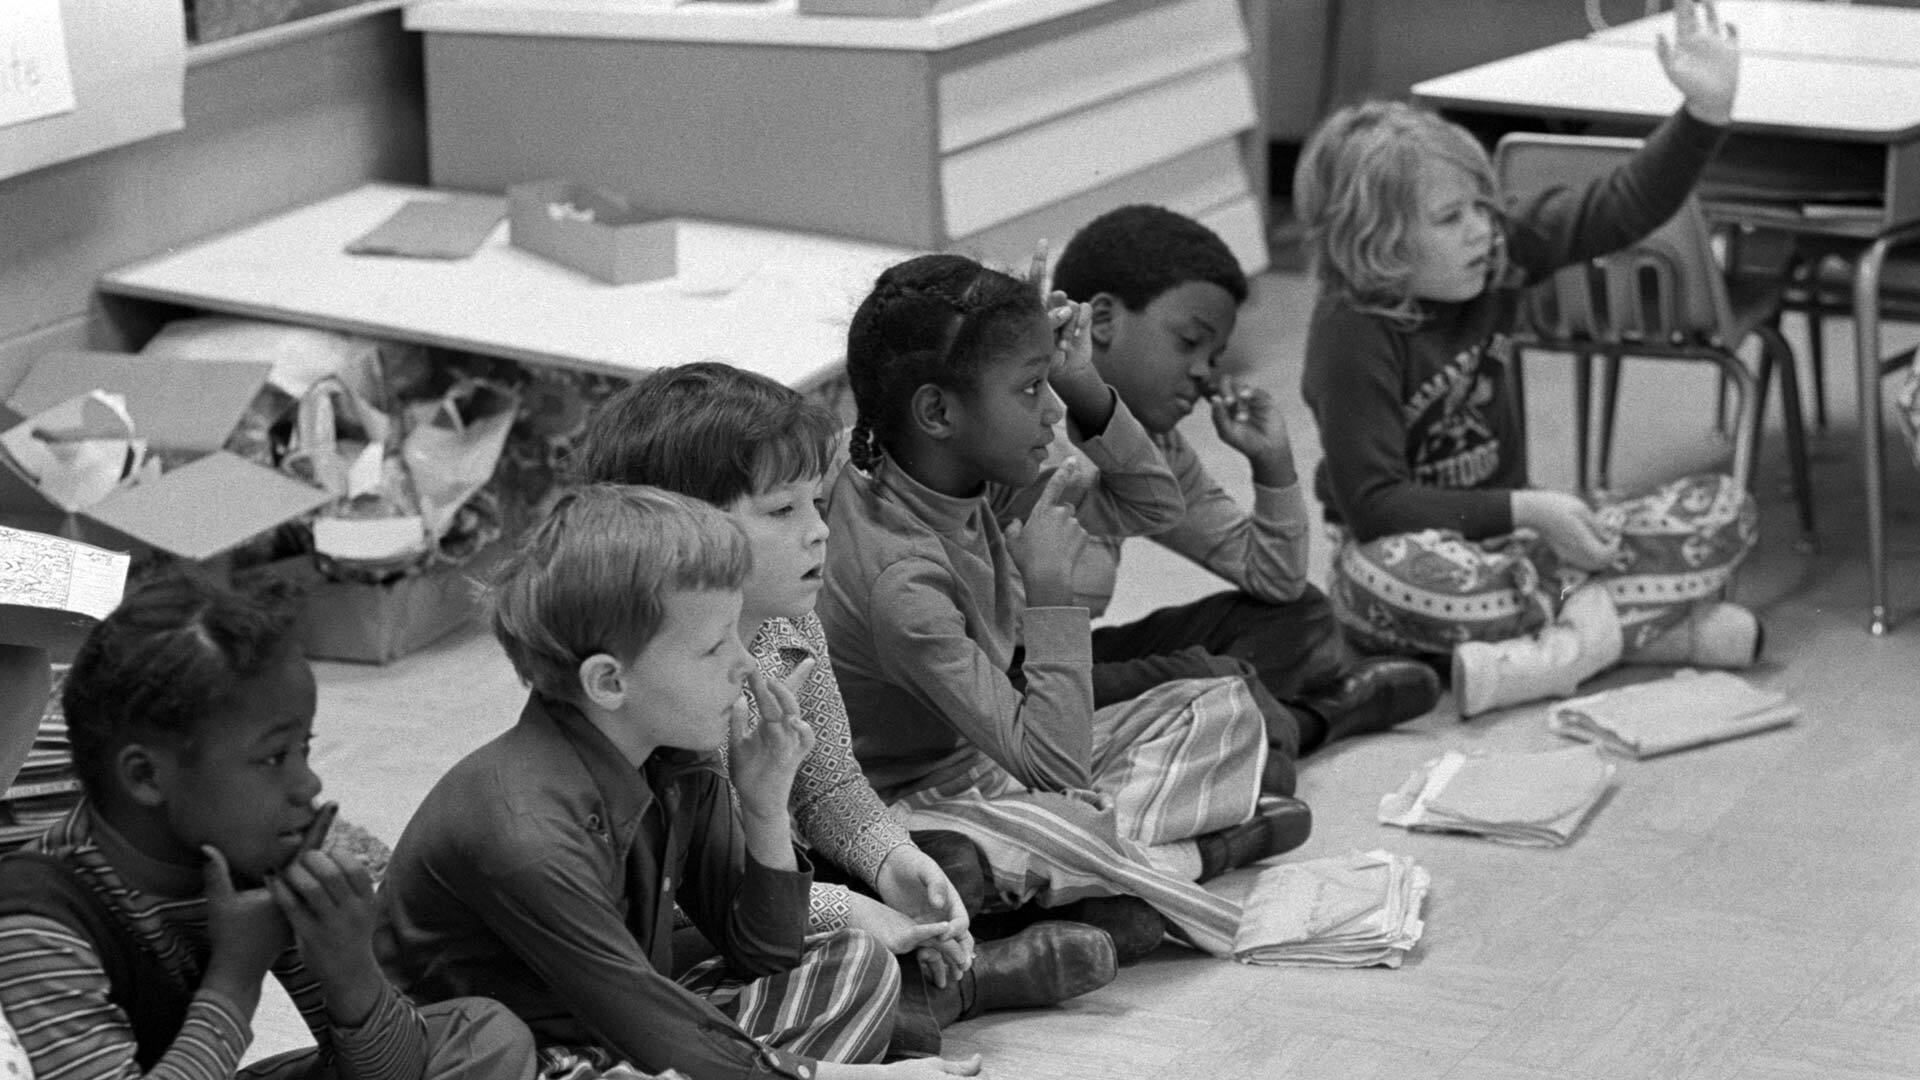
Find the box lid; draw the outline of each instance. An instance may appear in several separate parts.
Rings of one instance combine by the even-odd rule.
[[[85,392],[101,389],[124,396],[138,435],[157,448],[209,452],[220,449],[267,378],[272,364],[259,360],[184,360],[102,352],[58,351],[39,357],[8,398],[7,409],[22,416],[32,416]]]
[[[156,478],[114,493],[82,514],[137,541],[188,559],[199,560],[213,557],[281,523],[299,517],[333,500],[333,494],[220,450]]]

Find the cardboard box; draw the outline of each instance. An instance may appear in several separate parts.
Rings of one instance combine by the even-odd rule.
[[[194,561],[209,560],[284,522],[300,518],[332,500],[330,493],[220,449],[265,381],[271,365],[253,361],[181,361],[112,353],[63,351],[44,355],[28,370],[0,410],[0,431],[93,389],[123,395],[137,435],[172,462],[184,461],[155,478],[115,492],[71,515],[45,497],[10,459],[0,460],[0,520],[118,550],[152,549]]]
[[[296,581],[306,592],[306,606],[299,633],[307,658],[385,664],[419,650],[471,624],[480,611],[476,582],[483,579],[508,549],[502,542],[483,549],[462,565],[442,568],[381,585],[327,580],[309,555],[281,560],[246,571],[246,575],[267,574]]]
[[[632,206],[627,199],[604,189],[557,178],[509,187],[510,243],[576,269],[610,284],[625,285],[675,276],[677,265],[677,224],[672,220]]]

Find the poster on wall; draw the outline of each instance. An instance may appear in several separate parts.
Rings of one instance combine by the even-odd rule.
[[[0,127],[70,112],[76,108],[59,0],[12,0],[8,14],[0,20]]]
[[[182,128],[186,44],[183,3],[171,0],[0,0],[0,179]]]

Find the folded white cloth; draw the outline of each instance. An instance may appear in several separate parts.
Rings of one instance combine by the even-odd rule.
[[[1377,850],[1272,866],[1262,871],[1243,903],[1243,917],[1234,947],[1234,959],[1252,965],[1300,964],[1332,967],[1399,966],[1406,953],[1416,944],[1425,926],[1418,914],[1432,878],[1409,858]]]
[[[1540,753],[1498,755],[1450,751],[1423,764],[1398,791],[1382,796],[1378,813],[1379,821],[1417,831],[1460,832],[1525,846],[1561,846],[1567,843],[1607,790],[1615,769],[1595,748],[1582,746]]]
[[[1548,710],[1548,729],[1566,737],[1596,743],[1621,755],[1643,758],[1730,739],[1793,723],[1802,712],[1781,693],[1760,690],[1734,674],[1722,671],[1702,673],[1685,669],[1669,678],[1631,685],[1557,703]]]

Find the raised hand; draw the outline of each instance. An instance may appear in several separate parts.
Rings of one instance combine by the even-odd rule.
[[[1049,476],[1025,521],[1016,521],[1005,529],[1009,553],[1022,576],[1029,606],[1054,607],[1073,606],[1072,563],[1088,538],[1072,509],[1078,500],[1075,485],[1083,492],[1086,481],[1078,458],[1068,458]]]
[[[756,669],[748,674],[748,684],[759,720],[753,724],[744,699],[732,712],[729,751],[729,772],[743,811],[751,816],[784,816],[793,778],[817,739],[815,731],[804,719],[794,690],[811,675],[816,662],[808,657],[785,679],[769,680]]]
[[[1682,92],[1688,110],[1702,121],[1718,125],[1728,124],[1739,83],[1739,51],[1734,26],[1722,23],[1713,0],[1675,0],[1675,37],[1670,41],[1664,33],[1656,38],[1656,52],[1669,80]]]

